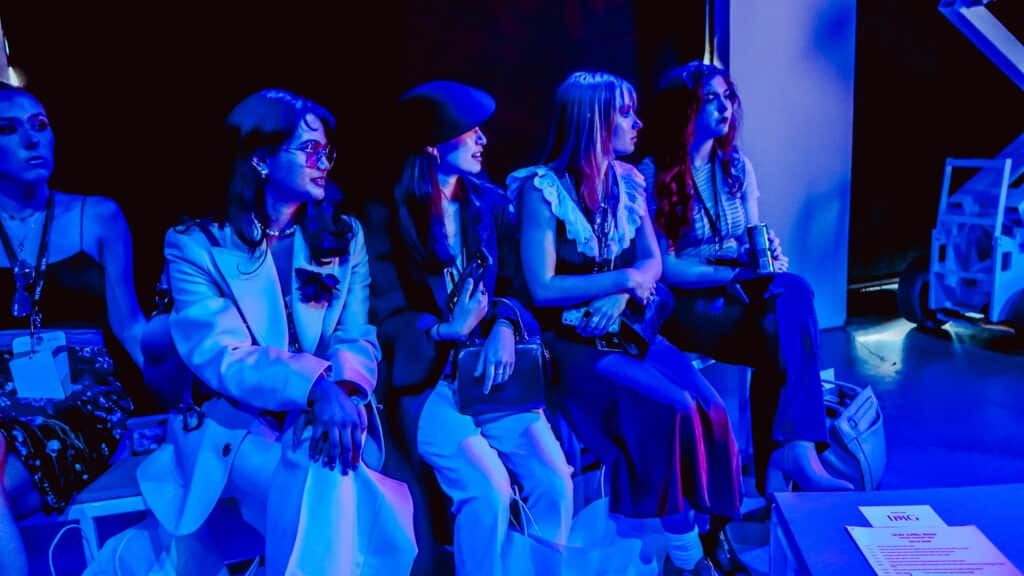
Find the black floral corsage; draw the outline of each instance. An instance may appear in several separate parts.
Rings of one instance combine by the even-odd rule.
[[[325,304],[331,301],[340,281],[338,277],[330,273],[325,274],[311,270],[302,268],[296,268],[295,272],[300,298],[303,303],[310,303]]]

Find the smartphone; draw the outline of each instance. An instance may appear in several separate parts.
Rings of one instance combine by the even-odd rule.
[[[584,308],[573,308],[563,310],[561,321],[563,325],[577,327],[582,320]]]
[[[562,325],[577,327],[583,320],[583,315],[587,308],[583,307],[563,310],[562,317]],[[612,324],[604,335],[613,335],[619,333],[621,322],[621,318],[612,323]]]
[[[481,248],[473,257],[469,259],[464,270],[453,284],[452,288],[449,292],[446,301],[449,312],[453,312],[458,300],[462,293],[466,282],[471,282],[472,290],[475,291],[483,280],[483,276],[487,267],[492,261],[487,251]]]

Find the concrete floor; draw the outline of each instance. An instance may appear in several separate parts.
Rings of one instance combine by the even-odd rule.
[[[821,338],[821,367],[834,369],[837,379],[860,386],[873,386],[883,413],[887,451],[887,463],[880,490],[970,486],[1024,482],[1024,428],[1017,414],[1024,406],[1024,345],[1010,331],[955,321],[936,332],[923,331],[898,316],[894,291],[880,291],[851,295],[849,316],[845,327],[823,331]],[[767,573],[767,524],[748,522],[733,526],[733,534],[743,557],[755,574]]]
[[[1024,406],[1024,345],[1009,332],[955,321],[947,324],[941,332],[926,332],[897,317],[889,305],[889,293],[862,297],[864,312],[849,319],[845,328],[824,332],[822,339],[822,365],[834,367],[839,378],[855,384],[873,386],[883,410],[888,450],[888,462],[881,489],[945,487],[1024,482],[1024,433],[1018,413]]]

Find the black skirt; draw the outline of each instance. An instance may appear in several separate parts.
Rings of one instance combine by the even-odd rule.
[[[8,454],[18,458],[29,472],[42,498],[44,511],[49,513],[61,512],[75,495],[107,469],[124,431],[124,425],[132,410],[132,403],[114,376],[113,363],[101,339],[95,344],[83,344],[69,337],[68,356],[72,386],[72,392],[64,399],[18,398],[9,367],[12,354],[9,346],[0,353],[0,433],[4,436]]]

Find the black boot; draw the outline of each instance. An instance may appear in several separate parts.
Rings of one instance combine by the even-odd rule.
[[[750,572],[740,558],[728,537],[727,532],[723,529],[712,530],[705,534],[700,535],[706,556],[720,573],[724,576],[749,576]]]

